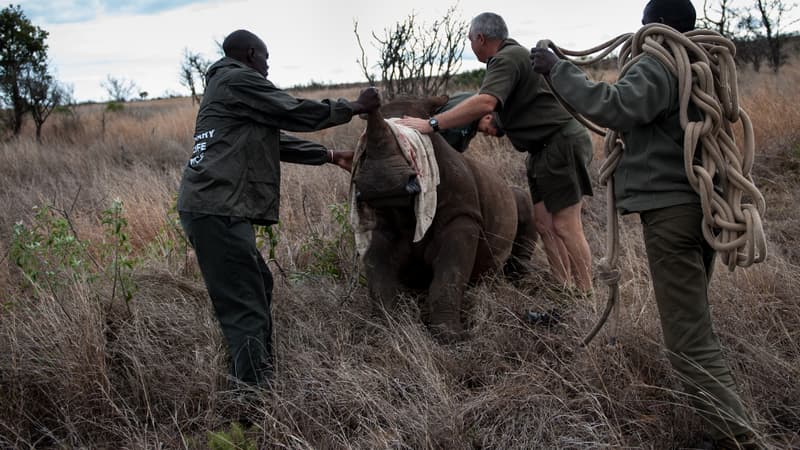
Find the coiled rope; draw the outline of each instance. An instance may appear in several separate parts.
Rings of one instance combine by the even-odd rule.
[[[752,124],[747,113],[739,106],[737,75],[734,61],[735,47],[730,40],[711,30],[695,30],[683,34],[668,26],[655,23],[644,27],[635,33],[623,34],[596,47],[583,51],[565,50],[546,40],[538,42],[537,47],[551,49],[559,58],[568,59],[577,65],[587,65],[599,61],[620,46],[618,61],[620,78],[645,54],[657,58],[677,79],[679,84],[680,122],[684,133],[684,164],[689,183],[700,196],[703,214],[702,232],[709,245],[718,252],[723,262],[731,272],[738,266],[745,267],[764,260],[767,254],[766,239],[761,221],[766,205],[762,195],[754,184],[750,174],[754,162],[755,146]],[[605,131],[579,114],[561,99],[551,85],[551,89],[565,108],[589,129],[605,137],[604,148],[605,158],[600,169],[600,183],[606,185],[607,213],[606,255],[599,262],[598,279],[609,287],[609,296],[605,309],[598,322],[584,339],[582,344],[587,345],[601,329],[618,300],[620,276],[618,266],[619,246],[618,219],[614,194],[613,174],[622,156],[624,144],[618,131],[612,130]],[[733,124],[741,120],[744,144],[739,146],[734,137]],[[688,113],[690,103],[702,112],[702,121],[690,121]],[[697,150],[701,152],[701,164],[694,164]]]

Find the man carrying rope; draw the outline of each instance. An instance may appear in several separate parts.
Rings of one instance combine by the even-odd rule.
[[[753,441],[752,430],[730,369],[723,356],[720,344],[713,330],[708,301],[708,288],[716,253],[704,237],[701,198],[689,182],[684,163],[684,131],[681,124],[681,104],[678,79],[659,59],[647,53],[631,64],[615,83],[592,82],[571,61],[561,60],[545,48],[533,48],[531,58],[534,70],[549,77],[554,91],[577,113],[600,125],[620,132],[625,146],[613,177],[616,206],[622,214],[639,213],[664,338],[671,364],[684,381],[687,390],[703,419],[710,425],[713,442],[705,441],[703,448],[759,448]],[[651,0],[644,9],[642,25],[661,23],[683,33],[693,30],[696,18],[694,8],[689,0]],[[688,120],[703,120],[699,109],[689,104]]]

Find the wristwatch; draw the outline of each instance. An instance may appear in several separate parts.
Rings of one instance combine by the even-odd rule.
[[[431,117],[428,121],[428,123],[431,127],[434,132],[438,132],[440,130],[439,123],[437,119],[433,117]]]

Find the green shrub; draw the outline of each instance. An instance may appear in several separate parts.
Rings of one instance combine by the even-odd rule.
[[[112,112],[116,112],[121,111],[124,109],[124,103],[115,101],[111,101],[106,104],[106,111]]]
[[[170,261],[180,258],[184,263],[188,255],[189,245],[181,225],[178,211],[177,210],[177,194],[175,194],[171,205],[167,211],[164,224],[160,227],[153,239],[147,245],[145,253],[147,257],[152,257],[159,260]]]
[[[87,264],[88,255],[86,244],[77,239],[67,218],[56,214],[52,207],[46,206],[40,207],[34,206],[35,213],[31,224],[27,225],[20,221],[13,226],[10,248],[10,258],[22,272],[25,278],[32,286],[54,291],[67,283],[82,280],[91,281],[92,275]]]
[[[106,264],[107,276],[113,281],[111,301],[114,301],[118,287],[127,304],[131,299],[137,288],[131,275],[138,260],[132,255],[132,249],[127,231],[128,223],[123,213],[123,202],[119,199],[114,199],[111,206],[101,213],[101,222],[105,227],[104,260],[109,260],[110,264]]]
[[[279,242],[280,227],[278,223],[271,226],[265,226],[257,225],[253,227],[255,228],[256,244],[257,248],[262,249],[268,246],[268,260],[275,260],[275,251]]]
[[[110,207],[102,211],[100,219],[105,228],[104,242],[99,244],[100,262],[93,259],[91,249],[92,243],[82,241],[78,238],[66,212],[58,210],[50,206],[34,206],[35,213],[30,226],[20,221],[13,226],[9,255],[14,264],[20,269],[26,281],[32,286],[38,289],[44,289],[54,294],[61,288],[76,282],[92,283],[102,276],[112,282],[112,302],[118,290],[126,301],[130,301],[136,289],[132,276],[137,260],[133,257],[127,229],[128,223],[124,216],[122,202],[116,198]]]
[[[233,422],[229,431],[208,432],[208,448],[211,450],[257,450],[257,445],[254,439],[246,436],[244,427],[237,422]]]
[[[339,226],[338,232],[331,238],[326,239],[317,233],[312,233],[308,240],[300,249],[310,254],[310,262],[303,273],[305,275],[325,276],[340,280],[346,278],[350,271],[353,264],[352,257],[355,252],[355,246],[353,230],[349,221],[350,208],[347,203],[330,205],[329,209],[333,219]]]

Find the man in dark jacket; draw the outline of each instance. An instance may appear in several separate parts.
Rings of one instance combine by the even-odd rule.
[[[614,175],[617,206],[623,214],[638,213],[641,219],[647,255],[669,360],[682,379],[698,411],[711,427],[712,443],[706,442],[706,448],[759,448],[750,438],[751,426],[744,406],[737,392],[735,381],[712,327],[707,291],[713,268],[715,252],[703,237],[701,224],[703,217],[699,196],[690,185],[685,169],[683,156],[684,134],[680,121],[680,110],[677,78],[656,58],[645,54],[614,84],[590,82],[581,70],[568,61],[559,61],[555,55],[545,49],[530,49],[534,71],[550,76],[554,90],[576,111],[598,124],[621,132],[626,147]],[[695,10],[689,0],[652,0],[645,7],[642,24],[663,23],[683,33],[695,29]],[[698,110],[689,110],[690,115],[699,116]]]
[[[294,98],[268,81],[268,50],[263,41],[248,30],[236,30],[223,41],[225,57],[213,64],[208,71],[207,85],[197,117],[192,155],[184,170],[179,190],[178,209],[182,225],[194,250],[230,353],[232,377],[249,385],[262,385],[271,376],[273,355],[272,340],[271,302],[273,282],[272,276],[255,243],[253,224],[270,225],[279,221],[280,161],[312,165],[332,163],[349,170],[354,152],[334,152],[321,145],[284,134],[281,130],[308,132],[346,123],[356,114],[367,112],[379,107],[378,92],[371,88],[363,91],[355,102],[327,100],[317,101]]]

